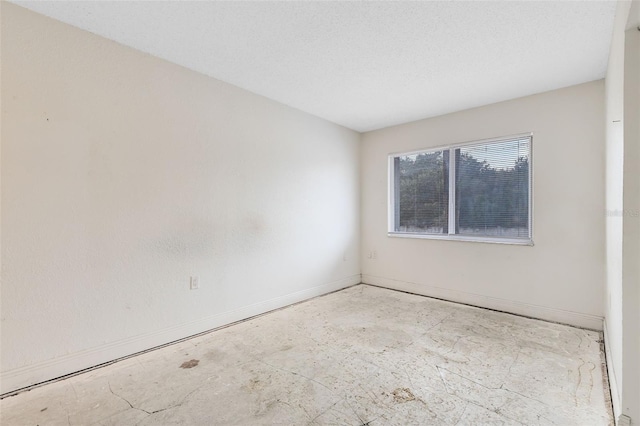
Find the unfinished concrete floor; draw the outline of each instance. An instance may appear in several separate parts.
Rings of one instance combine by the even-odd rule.
[[[177,424],[200,425],[479,425],[489,424],[564,425],[607,425],[613,422],[603,384],[603,357],[598,333],[364,285],[359,285],[189,340],[1,400],[1,424],[6,425],[170,425]]]

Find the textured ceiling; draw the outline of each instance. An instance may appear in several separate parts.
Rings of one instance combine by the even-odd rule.
[[[358,131],[370,130],[603,78],[605,73],[616,5],[615,1],[491,2],[253,2],[32,2],[14,1],[19,5],[267,97]]]

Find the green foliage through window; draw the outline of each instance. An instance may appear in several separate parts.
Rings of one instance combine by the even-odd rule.
[[[393,156],[393,180],[394,196],[393,203],[393,232],[427,234],[463,235],[495,238],[530,239],[530,159],[531,137],[521,138],[440,150]],[[449,212],[454,212],[454,220],[449,219]],[[450,186],[450,179],[454,176],[454,183]],[[454,170],[450,170],[451,161],[454,165]]]

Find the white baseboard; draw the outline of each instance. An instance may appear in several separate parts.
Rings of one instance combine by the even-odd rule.
[[[632,426],[632,421],[630,417],[626,415],[622,414],[616,418],[616,426]]]
[[[362,279],[363,283],[417,294],[475,306],[502,311],[519,315],[601,331],[603,327],[603,318],[599,316],[569,311],[514,301],[432,286],[424,284],[420,284],[363,274]]]
[[[110,343],[35,364],[0,373],[0,395],[10,393],[20,389],[34,385],[106,363],[208,331],[242,320],[318,296],[361,283],[361,275],[357,274],[336,281],[260,302],[231,311],[217,314],[188,323],[138,336]]]
[[[616,424],[618,424],[618,420],[621,413],[621,403],[620,396],[618,392],[617,378],[613,366],[613,358],[610,351],[609,338],[607,326],[605,318],[604,325],[604,343],[605,351],[608,381],[610,389],[614,419],[616,419]]]

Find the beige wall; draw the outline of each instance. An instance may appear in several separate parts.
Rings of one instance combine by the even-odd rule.
[[[3,392],[71,372],[360,281],[359,248],[359,134],[237,88],[6,3],[2,1],[2,164],[2,232],[1,379]],[[189,291],[189,276],[199,275],[201,289]]]
[[[362,202],[362,265],[363,281],[457,301],[594,328],[602,328],[604,280],[604,85],[602,80],[581,85],[371,132],[363,135],[361,160]],[[533,247],[470,242],[399,238],[387,237],[387,157],[392,153],[515,134],[533,132]],[[368,258],[374,250],[377,258]]]

